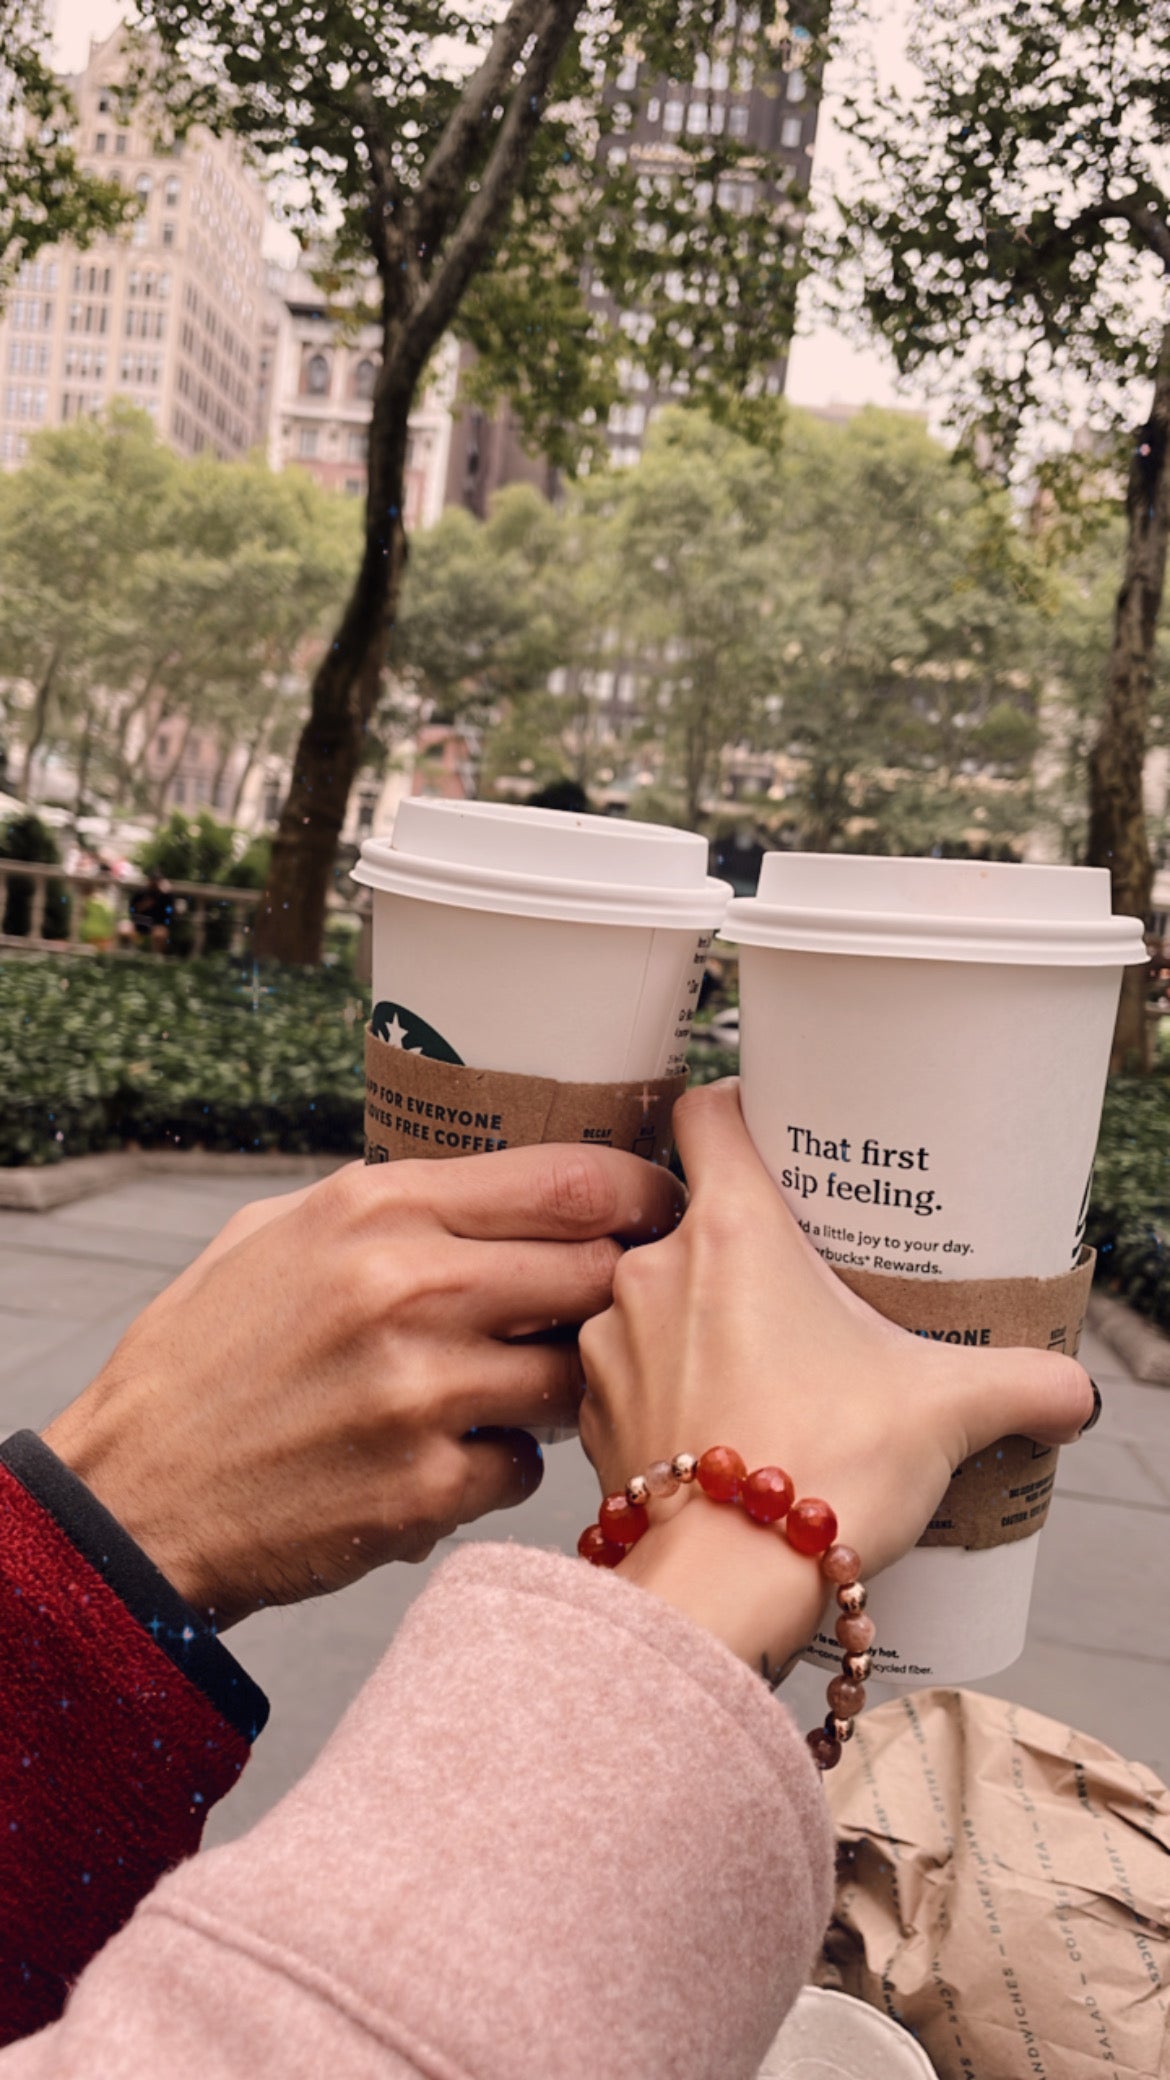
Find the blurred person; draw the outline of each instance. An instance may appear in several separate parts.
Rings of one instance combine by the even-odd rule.
[[[808,1640],[825,1593],[818,1566],[742,1514],[681,1485],[613,1571],[517,1546],[472,1546],[443,1563],[306,1778],[243,1840],[193,1859],[202,1814],[237,1773],[263,1702],[211,1631],[258,1605],[334,1587],[386,1557],[416,1557],[451,1524],[529,1488],[538,1457],[510,1426],[565,1415],[579,1394],[571,1349],[509,1340],[575,1318],[587,1383],[580,1434],[606,1493],[619,1494],[636,1470],[723,1443],[755,1465],[790,1466],[799,1492],[828,1498],[871,1575],[914,1544],[960,1461],[1007,1431],[1067,1442],[1092,1420],[1097,1396],[1076,1362],[1055,1355],[942,1346],[895,1329],[850,1294],[806,1242],[750,1146],[733,1084],[690,1093],[675,1110],[691,1201],[680,1223],[666,1173],[596,1150],[543,1149],[344,1173],[290,1200],[247,1210],[136,1324],[98,1381],[30,1446],[16,1516],[41,1555],[41,1599],[1,1597],[19,1670],[0,1820],[27,1838],[0,1896],[0,1980],[15,2036],[46,2022],[79,1972],[62,2018],[0,2055],[0,2080],[90,2073],[226,2080],[474,2075],[483,2080],[577,2080],[613,2065],[667,2080],[748,2080],[808,1972],[831,1908],[832,1832],[811,1750],[767,1683]],[[41,1453],[102,1513],[78,1533],[54,1503]],[[68,1922],[73,1957],[32,1954]],[[120,1887],[120,1909],[103,1931],[94,1896]]]
[[[129,928],[136,942],[159,954],[164,954],[168,948],[171,924],[175,913],[175,900],[169,883],[157,873],[151,873],[146,884],[131,895],[129,902]]]

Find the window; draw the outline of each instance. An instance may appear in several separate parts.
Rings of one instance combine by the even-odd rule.
[[[107,137],[105,131],[100,131],[95,134],[94,145],[94,149],[96,153],[101,154],[106,151]]]
[[[162,245],[168,248],[173,247],[175,240],[175,226],[172,221],[168,220],[162,224]]]
[[[169,209],[174,209],[178,205],[180,193],[180,183],[178,177],[172,175],[166,180],[164,192],[164,204]]]
[[[314,427],[300,427],[298,438],[298,452],[300,456],[307,458],[315,457],[318,452],[318,430]]]
[[[306,365],[305,386],[308,394],[324,396],[329,392],[329,363],[327,357],[322,354],[313,354]]]
[[[786,86],[786,95],[788,100],[794,103],[802,101],[805,97],[805,76],[802,69],[797,68],[788,75]]]
[[[729,134],[733,137],[740,138],[747,137],[749,112],[745,105],[733,105],[729,112]]]
[[[359,836],[368,835],[372,830],[378,802],[378,795],[364,791],[359,798],[357,827]]]
[[[368,452],[368,435],[363,429],[349,431],[347,442],[347,455],[350,460],[365,462]]]
[[[180,776],[173,781],[171,792],[173,802],[178,805],[186,805],[186,782],[184,777]]]
[[[359,361],[355,369],[353,379],[353,396],[358,399],[372,399],[376,377],[375,363],[367,357]]]
[[[663,128],[667,133],[676,134],[681,131],[684,118],[684,107],[683,102],[676,100],[666,102],[663,120]]]
[[[127,133],[119,131],[115,136],[114,146],[116,155],[123,156],[127,153],[128,138]]]
[[[707,117],[708,113],[706,104],[701,102],[693,102],[688,106],[686,125],[688,134],[704,134],[707,129]]]
[[[169,272],[164,271],[158,278],[157,287],[157,293],[160,300],[164,300],[169,296],[171,288],[171,277]]]
[[[783,148],[792,150],[800,147],[803,133],[803,120],[799,117],[785,117],[781,126],[781,143]]]
[[[149,201],[152,190],[152,180],[149,173],[143,172],[137,178],[135,182],[135,193],[143,204]]]
[[[108,91],[104,91],[99,94],[98,101],[98,109],[99,113],[106,114],[110,112],[111,106],[111,97]]]
[[[148,242],[149,228],[145,218],[141,217],[133,223],[132,232],[132,243],[136,246],[143,246]]]

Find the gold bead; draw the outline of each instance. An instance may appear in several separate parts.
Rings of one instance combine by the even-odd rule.
[[[845,1653],[842,1658],[842,1669],[844,1674],[851,1679],[861,1682],[867,1681],[872,1671],[872,1655],[868,1651],[861,1653]]]
[[[867,1592],[863,1583],[855,1582],[838,1587],[836,1600],[840,1609],[848,1615],[857,1615],[865,1611],[867,1600]]]
[[[852,1739],[855,1729],[853,1720],[848,1718],[843,1719],[830,1714],[826,1721],[826,1730],[840,1745]]]
[[[671,1462],[671,1469],[681,1484],[692,1483],[696,1476],[698,1461],[695,1455],[683,1452],[675,1455]]]
[[[632,1477],[626,1486],[625,1493],[627,1502],[632,1506],[645,1506],[650,1497],[649,1487],[644,1475],[639,1474]]]

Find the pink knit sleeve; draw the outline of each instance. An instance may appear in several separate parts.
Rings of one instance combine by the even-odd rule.
[[[748,2080],[805,1977],[831,1909],[831,1829],[818,1776],[787,1713],[743,1665],[672,1609],[620,1578],[523,1547],[469,1546],[446,1563],[409,1613],[392,1646],[305,1779],[243,1840],[204,1855],[162,1881],[82,1978],[60,2023],[0,2057],[0,2080],[54,2080],[100,2070],[104,2080],[303,2080],[403,2080],[595,2080],[612,2071],[667,2080]]]

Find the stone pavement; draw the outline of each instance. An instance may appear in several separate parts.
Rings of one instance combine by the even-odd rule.
[[[1170,1633],[1165,1614],[1170,1572],[1170,1389],[1137,1383],[1108,1345],[1089,1332],[1082,1355],[1102,1389],[1105,1413],[1093,1434],[1062,1459],[1057,1502],[1041,1547],[1028,1649],[1017,1666],[973,1687],[1019,1701],[1082,1728],[1170,1781]],[[0,1436],[20,1427],[40,1427],[87,1383],[139,1309],[181,1269],[239,1205],[273,1191],[272,1178],[149,1177],[45,1214],[0,1211]],[[303,1772],[378,1657],[441,1552],[420,1567],[388,1567],[329,1600],[262,1614],[234,1629],[228,1644],[272,1698],[272,1718],[238,1789],[211,1816],[208,1844],[242,1832]],[[570,1551],[596,1503],[593,1475],[573,1444],[550,1448],[544,1485],[525,1511],[485,1520],[459,1538],[517,1536]],[[823,1676],[801,1667],[785,1690],[802,1725],[823,1712]],[[291,1190],[299,1180],[286,1173],[278,1188]]]

